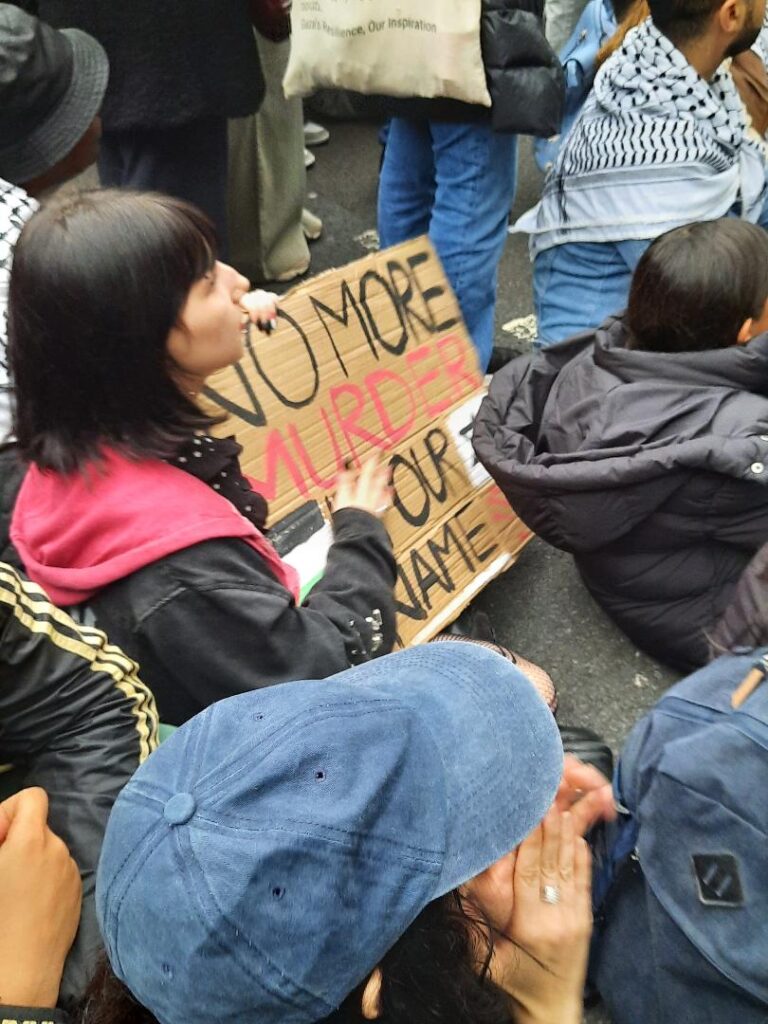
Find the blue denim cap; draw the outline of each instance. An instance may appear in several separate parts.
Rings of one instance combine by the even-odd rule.
[[[115,973],[162,1024],[187,1024],[195,1020],[255,1024],[308,1024],[326,1017],[363,981],[428,903],[469,880],[517,845],[541,820],[553,800],[562,772],[562,747],[554,718],[527,678],[505,658],[470,643],[426,645],[385,657],[323,680],[287,683],[233,697],[213,705],[178,730],[141,766],[117,799],[108,824],[97,876],[97,911],[108,955]]]

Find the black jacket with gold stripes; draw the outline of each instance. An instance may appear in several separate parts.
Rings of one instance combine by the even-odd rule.
[[[0,773],[0,788],[6,793],[23,786],[41,786],[49,796],[49,827],[66,842],[84,880],[81,925],[65,968],[59,1002],[64,1006],[81,997],[101,944],[94,909],[95,870],[109,812],[121,788],[157,744],[157,716],[153,696],[136,675],[137,666],[98,629],[76,625],[68,615],[52,605],[42,588],[22,578],[11,566],[0,562],[0,764],[13,767]],[[0,1006],[0,1019],[15,1016]]]

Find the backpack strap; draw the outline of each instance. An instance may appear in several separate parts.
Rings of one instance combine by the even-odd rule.
[[[737,709],[751,696],[768,675],[768,651],[762,654],[760,659],[750,670],[734,692],[731,697],[731,704],[732,708]]]

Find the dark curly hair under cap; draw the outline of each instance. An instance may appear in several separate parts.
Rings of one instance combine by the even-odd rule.
[[[630,348],[671,353],[711,350],[734,345],[744,321],[760,317],[768,297],[768,234],[760,227],[734,217],[677,227],[655,239],[642,256],[633,275],[626,318],[631,334]]]
[[[46,205],[27,222],[16,245],[10,286],[8,357],[16,391],[15,432],[23,457],[43,468],[67,474],[98,458],[103,445],[109,445],[132,457],[168,457],[197,430],[205,430],[218,420],[206,414],[175,384],[166,345],[193,285],[210,271],[216,259],[217,241],[211,221],[194,206],[168,196],[115,190],[84,192]]]
[[[379,964],[382,976],[377,1024],[510,1024],[510,997],[490,980],[489,969],[493,948],[490,928],[468,900],[453,891],[427,905]],[[76,1024],[159,1024],[154,1016],[135,1000],[124,984],[116,978],[105,956],[99,966],[76,1015]],[[370,1024],[361,1010],[364,982],[346,998],[337,1011],[317,1024]]]

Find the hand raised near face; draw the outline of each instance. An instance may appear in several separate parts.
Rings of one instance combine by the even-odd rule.
[[[611,782],[593,766],[582,762],[572,754],[566,754],[564,760],[563,777],[555,799],[555,805],[561,811],[571,811],[575,830],[579,836],[584,836],[597,822],[613,820],[616,816],[616,811]]]
[[[258,289],[246,293],[240,298],[239,303],[251,322],[256,325],[258,329],[268,334],[277,327],[277,306],[279,297],[274,293]]]
[[[554,807],[522,844],[465,886],[466,893],[490,926],[494,949],[491,965],[491,978],[510,995],[513,1019],[521,1024],[578,1024],[581,1020],[582,999],[592,922],[591,909],[591,862],[587,844],[577,833],[573,816]]]

